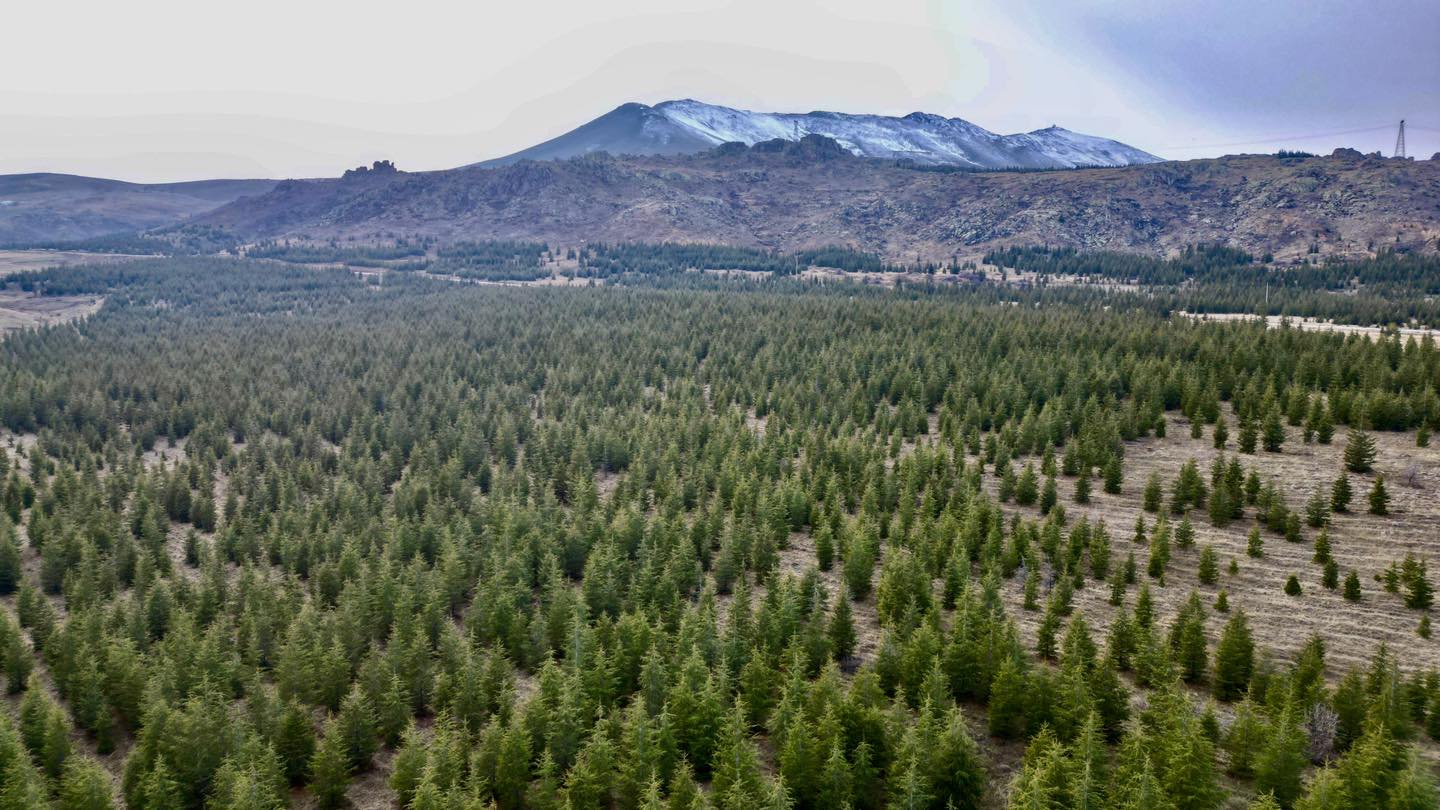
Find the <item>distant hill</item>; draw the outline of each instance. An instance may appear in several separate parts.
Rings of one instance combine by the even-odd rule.
[[[628,103],[567,133],[511,155],[475,165],[502,165],[525,159],[546,160],[570,158],[603,151],[617,155],[666,155],[698,153],[732,141],[749,145],[776,139],[795,141],[811,133],[831,138],[856,156],[910,161],[925,166],[953,166],[988,169],[1017,168],[1065,168],[1130,165],[1157,162],[1162,159],[1114,140],[1076,133],[1056,126],[1028,133],[1001,136],[964,120],[918,112],[902,117],[850,114],[822,111],[806,113],[769,113],[746,111],[685,99],[650,105]]]
[[[141,184],[64,174],[34,173],[28,174],[0,175],[0,245],[32,244],[73,241],[176,224],[247,195],[260,195],[274,188],[275,180],[214,180],[161,184]]]
[[[607,155],[413,174],[394,172],[324,180],[285,181],[266,194],[238,200],[196,220],[246,241],[271,237],[385,239],[400,235],[429,236],[445,241],[494,238],[543,240],[562,246],[588,241],[699,241],[795,250],[832,245],[856,247],[900,259],[945,258],[1009,244],[1043,244],[1161,254],[1194,243],[1218,243],[1278,257],[1361,255],[1386,247],[1434,251],[1440,232],[1440,164],[1343,155],[1300,159],[1248,156],[1094,169],[1021,172],[982,172],[923,169],[856,157],[833,139],[812,135],[799,142],[769,141],[750,147],[732,144],[696,155],[612,157]]]

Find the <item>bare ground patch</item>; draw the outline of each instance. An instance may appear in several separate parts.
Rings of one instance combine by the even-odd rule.
[[[1123,493],[1111,496],[1094,487],[1090,505],[1072,502],[1074,479],[1059,478],[1059,497],[1072,524],[1084,515],[1093,525],[1103,519],[1112,540],[1112,565],[1123,564],[1128,553],[1134,553],[1142,581],[1149,581],[1159,617],[1166,625],[1194,589],[1210,604],[1222,587],[1227,590],[1231,611],[1245,610],[1258,646],[1290,661],[1315,633],[1326,641],[1327,660],[1334,671],[1365,664],[1383,642],[1407,670],[1440,668],[1440,641],[1422,639],[1415,633],[1422,613],[1404,607],[1398,595],[1386,593],[1373,577],[1409,552],[1430,561],[1432,583],[1440,556],[1440,449],[1415,447],[1414,433],[1374,433],[1379,450],[1375,473],[1384,474],[1392,499],[1389,517],[1364,514],[1366,497],[1375,475],[1350,475],[1355,495],[1350,514],[1333,515],[1329,531],[1332,553],[1343,576],[1357,570],[1364,594],[1361,602],[1351,603],[1321,585],[1322,567],[1312,561],[1315,529],[1303,528],[1304,541],[1295,544],[1262,528],[1264,557],[1251,559],[1245,552],[1255,509],[1249,507],[1245,518],[1218,529],[1203,511],[1190,517],[1197,537],[1193,549],[1173,548],[1164,586],[1144,576],[1149,547],[1132,542],[1136,520],[1142,513],[1152,530],[1157,516],[1142,512],[1142,491],[1152,471],[1159,474],[1168,491],[1184,462],[1195,459],[1208,483],[1210,462],[1218,455],[1208,430],[1202,439],[1189,439],[1189,421],[1172,417],[1166,437],[1127,444]],[[1238,456],[1247,471],[1254,466],[1263,481],[1273,481],[1292,510],[1301,510],[1315,490],[1326,492],[1343,467],[1341,459],[1347,436],[1342,429],[1329,445],[1303,445],[1296,428],[1281,452]],[[1116,609],[1108,604],[1109,585],[1087,579],[1085,587],[1075,592],[1074,606],[1099,633],[1108,628]],[[1041,614],[1022,610],[1023,582],[1017,577],[1003,584],[1008,609],[1032,641]],[[1217,586],[1200,585],[1197,574],[1200,549],[1208,543],[1219,555],[1221,574]],[[1304,588],[1302,596],[1290,597],[1281,590],[1292,573]],[[1226,617],[1211,611],[1208,628],[1212,640],[1217,639]],[[1006,510],[1038,518],[1038,510],[1007,505]],[[1138,585],[1128,590],[1124,607],[1133,605]],[[1400,479],[1413,469],[1415,486],[1404,486]],[[993,494],[997,480],[987,473],[984,484]],[[1228,574],[1230,560],[1238,561],[1238,574]]]

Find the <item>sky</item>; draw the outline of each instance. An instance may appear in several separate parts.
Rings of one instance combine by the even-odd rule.
[[[501,156],[564,132],[625,102],[687,98],[757,110],[792,112],[818,109],[901,115],[918,110],[963,118],[1002,134],[1058,125],[1120,140],[1172,160],[1288,148],[1327,153],[1338,145],[1391,154],[1397,121],[1406,117],[1408,153],[1426,159],[1440,147],[1440,1],[1419,0],[1207,0],[1201,3],[1136,0],[576,0],[409,0],[402,4],[362,0],[211,0],[53,0],[6,7],[6,43],[0,50],[0,172],[53,171],[153,182],[223,177],[315,177],[385,158],[408,170],[441,169]]]

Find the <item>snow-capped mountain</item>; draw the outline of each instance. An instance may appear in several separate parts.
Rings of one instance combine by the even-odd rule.
[[[617,154],[686,154],[704,151],[727,142],[753,144],[773,139],[796,140],[814,133],[832,138],[856,156],[909,160],[922,165],[982,168],[1066,168],[1154,163],[1162,159],[1120,142],[1054,127],[1011,135],[996,134],[965,120],[918,112],[899,117],[818,111],[809,113],[770,113],[746,111],[684,99],[652,105],[628,103],[563,135],[514,154],[480,164],[495,165],[526,159],[561,159],[601,151]]]

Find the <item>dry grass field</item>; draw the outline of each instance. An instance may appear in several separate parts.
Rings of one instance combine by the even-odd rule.
[[[86,317],[97,312],[105,300],[101,296],[42,296],[15,290],[0,290],[0,337],[16,330],[64,323]]]
[[[1264,531],[1264,557],[1252,558],[1246,555],[1247,534],[1255,524],[1252,507],[1246,518],[1216,529],[1205,514],[1191,515],[1197,541],[1191,550],[1174,549],[1163,587],[1149,579],[1160,617],[1166,622],[1195,589],[1211,604],[1220,589],[1227,589],[1231,611],[1242,609],[1249,615],[1257,644],[1287,661],[1316,633],[1325,640],[1332,670],[1364,665],[1381,643],[1388,644],[1406,670],[1440,668],[1440,640],[1421,640],[1416,631],[1422,613],[1404,608],[1399,596],[1385,592],[1374,576],[1410,552],[1432,564],[1440,557],[1440,449],[1416,447],[1414,433],[1374,433],[1379,451],[1374,474],[1350,476],[1356,495],[1349,514],[1333,515],[1328,535],[1342,578],[1352,569],[1359,573],[1364,597],[1356,604],[1321,586],[1321,566],[1312,562],[1314,529],[1304,528],[1305,541],[1292,544],[1276,533]],[[1151,473],[1158,473],[1168,488],[1185,462],[1195,458],[1207,480],[1211,461],[1218,455],[1208,431],[1202,439],[1189,439],[1189,421],[1175,416],[1164,439],[1133,442],[1126,449],[1125,484],[1120,495],[1107,495],[1094,486],[1090,505],[1073,503],[1073,479],[1060,479],[1060,499],[1072,521],[1086,516],[1092,524],[1103,520],[1112,537],[1112,561],[1123,562],[1127,552],[1134,551],[1142,581],[1149,548],[1132,543],[1135,522],[1142,513],[1142,490]],[[1303,445],[1297,429],[1292,429],[1282,452],[1239,456],[1244,467],[1257,469],[1262,481],[1273,480],[1291,508],[1298,511],[1318,488],[1326,493],[1341,470],[1346,433],[1338,430],[1331,445]],[[1075,605],[1096,628],[1107,628],[1115,609],[1108,604],[1109,588],[1103,583],[1088,582],[1075,596]],[[1388,517],[1364,513],[1365,498],[1376,474],[1384,475],[1392,498]],[[1202,586],[1196,578],[1200,549],[1208,543],[1219,554],[1221,575],[1216,586]],[[1021,610],[1023,582],[1016,580],[1005,588],[1015,615],[1032,639],[1039,614]],[[1292,598],[1282,588],[1291,573],[1298,577],[1304,593]],[[1208,627],[1213,641],[1225,619],[1212,612]],[[1135,586],[1127,593],[1126,606],[1134,604]],[[1238,574],[1228,574],[1230,560],[1238,562]],[[1156,516],[1145,514],[1147,525],[1154,526]],[[1401,482],[1413,471],[1412,485]],[[1233,440],[1226,457],[1235,455]]]

